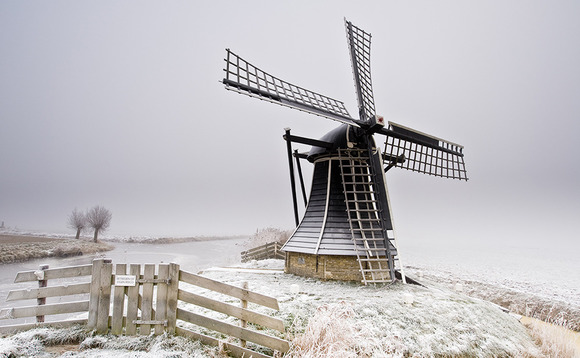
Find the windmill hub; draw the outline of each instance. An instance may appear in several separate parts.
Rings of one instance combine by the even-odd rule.
[[[385,126],[385,122],[384,117],[378,115],[374,115],[369,121],[369,127],[367,130],[368,133],[371,134],[376,132],[380,130]]]
[[[291,135],[288,127],[284,136],[287,143],[296,225],[296,230],[282,248],[286,253],[286,272],[325,279],[361,281],[365,284],[391,282],[398,278],[405,279],[396,240],[385,176],[385,172],[394,167],[446,178],[467,180],[461,145],[391,122],[387,124],[382,116],[376,115],[370,71],[370,34],[344,19],[357,97],[359,118],[352,118],[342,102],[284,81],[261,70],[227,49],[224,84],[226,89],[344,123],[339,127],[329,132],[319,140]],[[314,165],[310,196],[307,201],[300,166],[300,159],[306,159]],[[306,208],[303,218],[299,221],[295,185],[293,156],[296,161]],[[292,152],[292,142],[313,146],[307,155]],[[382,153],[375,142],[375,134],[385,140]]]

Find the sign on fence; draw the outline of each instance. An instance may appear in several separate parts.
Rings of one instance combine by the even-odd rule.
[[[121,275],[117,274],[116,276],[115,274],[115,280],[114,284],[115,286],[132,287],[136,285],[136,276],[134,275]]]

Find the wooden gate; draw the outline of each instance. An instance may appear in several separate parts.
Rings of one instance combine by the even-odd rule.
[[[247,309],[248,302],[279,310],[278,301],[274,298],[207,278],[181,270],[177,264],[114,264],[108,259],[97,259],[90,265],[50,269],[46,267],[41,271],[18,272],[15,282],[39,281],[39,287],[10,291],[7,300],[37,300],[37,305],[0,310],[0,319],[14,319],[37,316],[37,323],[0,326],[0,333],[4,333],[46,325],[65,326],[73,324],[85,324],[99,334],[129,335],[176,334],[201,340],[204,344],[219,345],[235,357],[270,357],[252,350],[251,344],[246,347],[246,342],[284,353],[289,350],[289,342],[266,332],[265,328],[285,333],[283,321],[279,319]],[[238,306],[212,299],[186,290],[192,286],[240,299]],[[238,326],[196,312],[195,306],[240,319]],[[44,315],[88,312],[88,318],[44,322]],[[238,344],[194,331],[191,325],[200,326],[206,329],[237,338]],[[69,277],[82,277],[90,275],[90,282],[50,286],[49,281]],[[46,304],[46,299],[79,294],[88,296],[88,300]],[[184,284],[184,288],[180,288],[180,282]]]
[[[179,274],[179,266],[175,264],[159,264],[157,273],[155,272],[156,264],[132,264],[128,266],[124,264],[113,265],[110,260],[95,260],[93,263],[90,287],[89,314],[87,325],[89,329],[96,329],[97,333],[102,334],[108,333],[110,326],[110,333],[116,335],[124,333],[128,335],[148,335],[152,333],[159,335],[166,331],[171,334],[175,333]]]

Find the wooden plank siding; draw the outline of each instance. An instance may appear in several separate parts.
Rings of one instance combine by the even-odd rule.
[[[284,251],[314,254],[320,234],[323,228],[323,222],[327,191],[326,183],[328,176],[329,161],[323,161],[315,164],[313,174],[311,191],[305,213],[299,225],[292,236],[285,244],[282,249]]]
[[[349,223],[344,191],[338,157],[331,160],[325,160],[315,163],[311,193],[305,213],[298,227],[282,249],[283,251],[317,255],[331,255],[356,256],[355,245]],[[385,242],[377,242],[377,247],[385,247]],[[355,237],[361,237],[360,232],[355,232]],[[372,203],[366,203],[368,207],[372,207]],[[328,211],[325,215],[328,203]]]

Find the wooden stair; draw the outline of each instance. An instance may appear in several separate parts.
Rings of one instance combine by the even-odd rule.
[[[394,243],[394,237],[389,237],[389,232],[382,223],[380,210],[378,210],[375,180],[373,180],[373,174],[369,164],[368,151],[364,149],[352,148],[354,149],[339,149],[339,158],[345,201],[350,229],[354,243],[363,283],[366,285],[370,283],[389,283],[395,280],[394,270],[397,253]]]

